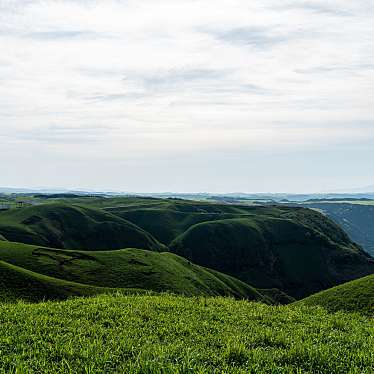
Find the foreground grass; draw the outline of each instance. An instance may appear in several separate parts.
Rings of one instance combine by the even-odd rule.
[[[77,298],[62,302],[4,304],[0,305],[0,371],[18,373],[94,373],[98,372],[153,373],[185,373],[189,372],[208,373],[355,373],[372,373],[374,362],[374,321],[355,314],[329,314],[321,308],[295,307],[273,307],[262,304],[223,298],[189,298],[166,295],[158,296],[100,296],[92,298]]]

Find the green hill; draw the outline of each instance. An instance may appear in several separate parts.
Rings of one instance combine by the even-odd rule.
[[[299,298],[333,286],[343,282],[374,273],[374,262],[372,258],[350,241],[341,229],[319,213],[304,209],[300,210],[294,209],[275,214],[260,214],[243,216],[239,218],[215,220],[194,225],[179,236],[170,244],[170,250],[196,263],[234,276],[258,288],[279,288],[294,297]]]
[[[141,248],[158,251],[165,250],[165,247],[144,230],[121,218],[101,210],[82,206],[70,205],[59,203],[49,203],[20,209],[15,209],[0,213],[0,234],[10,241],[47,246],[56,248],[75,249],[89,249],[93,250],[108,249],[117,249],[127,247]]]
[[[311,306],[317,305],[322,306],[331,312],[335,312],[340,310],[360,312],[374,317],[374,275],[369,276],[352,281],[346,283],[310,296],[296,303]]]
[[[58,279],[35,273],[31,271],[0,261],[0,302],[5,301],[15,301],[19,299],[30,301],[36,301],[52,299],[65,299],[71,296],[88,296],[113,291],[107,288],[90,286]]]
[[[25,271],[32,272],[32,276],[41,276],[46,281],[45,276],[53,278],[53,288],[56,282],[71,282],[98,287],[102,287],[114,289],[141,289],[159,292],[168,291],[175,293],[189,295],[223,295],[267,302],[272,302],[272,297],[266,296],[243,282],[224,274],[198,266],[172,253],[159,253],[145,250],[133,249],[126,249],[110,251],[74,251],[54,249],[27,245],[18,243],[0,242],[0,259],[5,262]],[[11,289],[17,285],[13,283],[7,285],[6,280],[8,276],[6,273],[3,277],[3,288]],[[46,293],[46,299],[50,295],[56,295],[52,293]],[[43,295],[44,284],[42,286],[41,295]],[[66,296],[62,289],[62,297]]]
[[[113,214],[132,222],[150,233],[161,242],[167,245],[174,239],[190,227],[198,223],[218,219],[226,214],[203,212],[186,212],[168,208],[143,207],[139,208],[135,207],[120,207],[106,210]]]
[[[169,251],[200,265],[232,276],[259,289],[278,289],[295,298],[301,298],[342,283],[374,273],[374,260],[352,241],[338,226],[325,216],[313,210],[297,207],[275,206],[251,206],[191,201],[176,199],[164,199],[129,197],[69,197],[36,200],[37,205],[0,212],[0,233],[6,240],[69,250],[117,250],[123,248],[136,248],[160,252]],[[64,275],[67,280],[82,282],[71,275]],[[106,283],[97,285],[112,287]],[[39,272],[39,268],[33,268],[34,272]],[[279,300],[284,297],[278,294]]]
[[[273,307],[263,304],[222,298],[159,296],[102,296],[88,298],[77,298],[63,302],[0,304],[0,342],[1,346],[0,371],[6,373],[200,373],[330,373],[338,374],[355,373],[369,374],[373,372],[374,339],[373,335],[374,321],[356,314],[330,314],[323,309],[300,306]]]
[[[237,218],[244,216],[267,215],[276,215],[280,214],[280,210],[273,207],[253,207],[192,201],[169,199],[138,199],[131,198],[127,204],[122,198],[121,204],[117,204],[110,198],[110,207],[103,207],[106,211],[132,222],[150,233],[161,242],[168,246],[176,237],[182,234],[193,225],[204,222],[226,219]]]

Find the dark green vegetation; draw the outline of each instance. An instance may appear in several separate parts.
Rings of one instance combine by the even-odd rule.
[[[354,311],[363,313],[373,317],[374,315],[374,274],[366,277],[349,282],[321,292],[308,297],[305,299],[298,302],[309,306],[318,305],[322,306],[328,310],[334,312],[341,310],[350,311]]]
[[[96,373],[100,372],[135,373],[184,373],[189,372],[216,373],[372,373],[374,360],[373,320],[354,314],[329,314],[321,308],[294,306],[271,307],[264,304],[221,298],[190,298],[163,295],[159,296],[102,296],[36,304],[4,304],[0,306],[0,368],[5,373]]]
[[[127,249],[112,251],[73,251],[53,249],[8,242],[0,242],[0,256],[2,260],[0,268],[0,283],[3,288],[3,301],[11,294],[31,300],[35,300],[63,298],[72,295],[90,295],[107,291],[130,289],[145,290],[152,290],[158,292],[167,291],[187,295],[223,295],[271,303],[273,298],[280,295],[265,295],[244,283],[227,275],[195,265],[188,261],[172,253],[160,253],[135,249]],[[29,293],[27,289],[28,283],[30,287]]]
[[[374,260],[352,242],[338,226],[318,212],[298,207],[268,206],[245,206],[181,200],[127,197],[72,197],[44,198],[40,196],[29,198],[27,203],[36,205],[0,212],[0,260],[33,272],[60,280],[88,285],[92,287],[131,288],[182,293],[189,295],[231,295],[237,297],[270,299],[285,302],[292,300],[287,295],[298,299],[350,280],[374,273]],[[9,242],[29,243],[35,246],[18,245]],[[189,262],[214,270],[204,269]]]
[[[324,213],[338,224],[348,233],[352,240],[356,242],[363,247],[366,251],[372,255],[374,255],[374,200],[360,201],[356,201],[341,203],[343,202],[315,202],[304,205],[311,208],[318,209]]]
[[[128,247],[134,247],[160,251],[166,248],[145,231],[129,222],[107,212],[82,206],[71,205],[60,203],[49,203],[40,205],[11,210],[0,213],[0,233],[10,241],[47,246],[58,248],[75,249],[118,249]]]
[[[235,217],[224,217],[194,225],[176,238],[169,247],[172,251],[197,263],[232,275],[258,288],[279,288],[294,297],[299,298],[342,282],[366,275],[374,272],[374,263],[365,252],[351,242],[345,233],[336,225],[316,212],[304,209],[271,207],[249,207],[241,209],[245,212]]]

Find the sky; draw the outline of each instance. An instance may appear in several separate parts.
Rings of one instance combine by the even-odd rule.
[[[372,0],[278,1],[274,0],[0,0],[0,187],[65,188],[138,192],[322,192],[374,185],[374,4]]]

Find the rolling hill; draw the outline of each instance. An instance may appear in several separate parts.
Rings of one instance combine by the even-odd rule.
[[[298,299],[345,282],[374,273],[374,260],[348,238],[345,232],[328,218],[316,211],[299,207],[275,206],[251,206],[169,199],[126,197],[71,197],[63,196],[63,198],[35,198],[34,206],[0,212],[0,233],[7,241],[27,243],[49,249],[33,249],[33,255],[27,255],[27,264],[17,262],[13,253],[7,257],[0,251],[0,259],[38,273],[75,282],[106,287],[140,287],[149,281],[148,289],[163,290],[162,286],[157,288],[156,278],[166,280],[171,268],[179,269],[171,252],[195,264],[232,276],[257,289],[278,289],[286,294]],[[148,253],[149,258],[160,259],[157,270],[153,276],[146,276],[135,267],[123,268],[122,256],[126,257],[131,250],[122,248],[134,248],[163,253],[158,257]],[[57,274],[62,268],[57,265],[53,248],[75,250],[74,261],[64,263],[65,272]],[[124,271],[128,274],[134,272],[133,280],[128,284],[119,285],[108,274],[114,274],[122,283]],[[174,274],[182,285],[189,276],[196,283],[192,274]],[[266,291],[276,295],[282,300],[281,293]],[[46,265],[47,251],[52,256]],[[173,266],[168,267],[167,262],[173,260]],[[93,268],[84,269],[89,262]],[[139,285],[133,282],[135,278],[139,278]],[[106,274],[107,278],[100,276]]]
[[[62,280],[36,273],[8,263],[0,260],[0,302],[16,301],[21,299],[32,302],[46,300],[54,300],[65,299],[72,296],[90,296],[102,293],[107,293],[116,291],[108,288],[90,286]]]
[[[297,299],[350,280],[374,273],[374,260],[360,248],[350,241],[346,234],[336,225],[318,213],[304,209],[285,210],[271,214],[258,214],[246,217],[216,220],[193,225],[170,244],[170,250],[196,263],[231,275],[259,288],[278,288]]]
[[[102,210],[69,204],[56,202],[6,211],[0,214],[0,235],[11,241],[67,249],[88,249],[92,250],[109,249],[118,249],[128,247],[134,247],[158,251],[165,250],[165,247],[144,230],[125,220]]]
[[[27,294],[27,284],[29,284],[29,292],[33,295],[36,291],[35,299],[39,295],[48,298],[63,298],[68,295],[81,294],[93,294],[108,291],[129,289],[146,290],[158,292],[170,292],[187,295],[218,295],[255,300],[271,303],[273,297],[281,297],[281,294],[270,296],[269,291],[261,292],[234,278],[224,274],[192,264],[191,262],[171,253],[161,253],[136,249],[127,249],[108,251],[73,251],[48,248],[8,242],[0,242],[0,257],[3,265],[0,269],[0,277],[2,289],[8,289],[10,296],[14,292],[16,297],[22,288],[21,296]],[[14,282],[6,281],[17,277]],[[13,275],[9,275],[11,270]]]
[[[322,291],[297,302],[296,304],[303,304],[309,306],[315,306],[317,305],[322,306],[331,312],[341,311],[358,312],[374,317],[374,274],[366,277],[354,280],[327,290]]]

